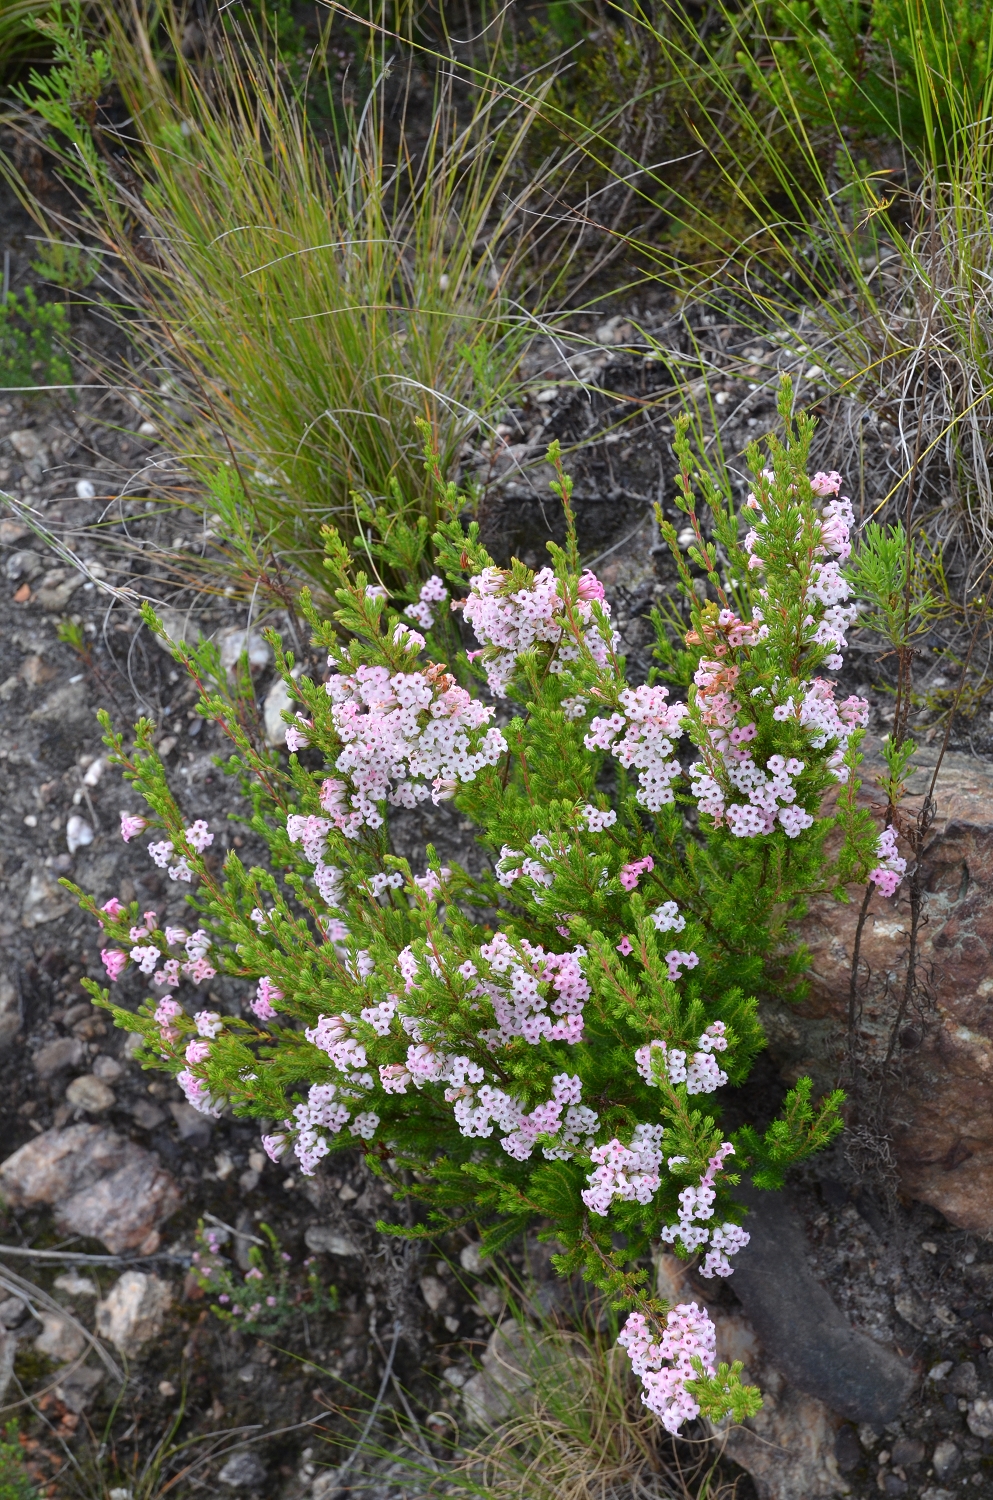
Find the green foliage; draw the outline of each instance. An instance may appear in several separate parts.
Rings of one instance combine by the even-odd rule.
[[[175,64],[167,77],[155,63],[152,41],[137,19],[114,6],[102,13],[107,34],[90,43],[77,6],[58,19],[59,65],[22,95],[54,130],[49,142],[64,175],[84,185],[88,231],[117,255],[137,286],[144,316],[120,310],[129,340],[141,349],[140,369],[168,370],[182,390],[182,416],[176,412],[175,386],[136,385],[160,434],[206,485],[223,465],[237,469],[226,492],[227,510],[241,513],[221,542],[242,574],[286,602],[285,570],[296,565],[323,584],[321,528],[329,518],[347,525],[356,492],[374,506],[390,504],[395,482],[407,496],[419,490],[421,422],[427,422],[445,475],[453,474],[470,432],[490,433],[519,389],[519,359],[555,286],[529,260],[528,203],[540,190],[539,176],[515,189],[513,164],[540,103],[540,94],[507,110],[483,93],[463,116],[440,85],[426,141],[397,163],[389,140],[384,71],[363,110],[344,119],[334,143],[315,139],[298,92],[282,63],[231,30],[220,43],[224,88],[183,57],[177,12],[165,14]],[[106,140],[91,105],[111,68],[135,133],[128,165],[141,186],[123,185],[105,169]],[[156,244],[156,259],[135,252],[144,235]],[[529,314],[516,302],[527,270]]]
[[[71,146],[64,159],[65,175],[75,183],[84,187],[97,178],[107,182],[106,168],[95,142],[93,130],[99,99],[106,89],[111,75],[111,60],[103,48],[90,48],[85,36],[82,15],[82,0],[67,0],[64,8],[61,0],[53,0],[46,14],[31,21],[33,28],[53,44],[53,64],[43,72],[31,69],[26,86],[16,86],[12,91],[20,101],[31,108]]]
[[[886,527],[870,522],[863,530],[859,550],[848,573],[863,604],[859,624],[882,636],[888,647],[894,649],[909,645],[917,637],[928,631],[941,605],[939,597],[932,589],[920,551],[908,537],[901,522]]]
[[[250,803],[252,829],[269,850],[266,864],[247,869],[232,848],[221,865],[203,858],[205,828],[188,827],[154,747],[154,724],[140,720],[130,751],[104,719],[110,756],[146,802],[157,853],[175,879],[192,881],[198,935],[188,941],[152,926],[133,953],[167,992],[131,1014],[91,984],[93,998],[144,1039],[142,1062],[174,1073],[198,1108],[284,1122],[266,1142],[275,1155],[293,1148],[307,1173],[327,1154],[365,1141],[368,1166],[423,1207],[412,1223],[385,1225],[392,1234],[427,1235],[473,1219],[490,1251],[536,1220],[553,1227],[563,1273],[580,1270],[618,1305],[666,1313],[645,1291],[644,1255],[660,1235],[672,1242],[683,1188],[712,1183],[715,1221],[730,1231],[743,1217],[733,1193],[742,1172],[767,1188],[838,1131],[840,1094],[816,1102],[802,1079],[762,1135],[748,1124],[725,1140],[713,1072],[702,1085],[664,1060],[678,1054],[714,1069],[699,1047],[716,1036],[728,1083],[743,1083],[764,1040],[755,1010],[759,994],[799,994],[806,956],[789,948],[808,895],[866,875],[875,857],[876,829],[856,807],[858,756],[819,671],[834,648],[816,588],[839,585],[818,498],[807,473],[812,421],[792,420],[788,382],[780,396],[786,439],[749,450],[762,519],[747,538],[729,499],[695,464],[682,425],[678,437],[680,503],[698,539],[685,558],[668,523],[660,523],[677,559],[690,629],[658,623],[662,671],[685,650],[691,686],[685,707],[666,705],[660,687],[629,689],[598,581],[580,571],[567,478],[552,448],[569,536],[540,577],[517,561],[500,571],[456,516],[464,501],[428,454],[438,526],[431,537],[422,507],[357,505],[360,534],[351,548],[328,527],[325,567],[337,606],[330,621],[304,600],[314,639],[333,667],[328,685],[293,674],[293,658],[269,636],[298,711],[288,764],[256,741],[207,643],[175,651],[201,689],[200,713],[220,726],[232,748],[227,768]],[[482,858],[465,868],[427,844],[423,875],[394,853],[385,787],[394,806],[446,800],[475,831]],[[671,736],[687,735],[718,790],[657,796],[637,767],[653,766],[612,738],[641,712]],[[653,1192],[590,1198],[600,1148],[624,1151],[647,1130],[667,1164]],[[784,811],[752,836],[734,832],[735,767],[745,761],[793,777]],[[447,715],[463,715],[454,771],[399,771],[371,797],[360,778],[404,724],[411,766],[445,740]],[[203,983],[219,968],[246,986],[246,1017],[190,1014],[167,996],[184,975]],[[139,906],[103,908],[76,892],[104,926],[112,975],[132,951]],[[530,618],[542,598],[555,601],[556,629],[505,649],[480,619]],[[699,1387],[706,1412],[746,1411],[755,1405],[731,1369]],[[473,620],[484,649],[468,655],[437,574],[423,588],[433,557]],[[590,1109],[563,1137],[552,1103],[563,1083]],[[498,730],[475,685],[483,675],[511,700],[514,715]],[[848,804],[825,815],[823,798],[836,779],[847,781]],[[353,554],[396,582],[392,598],[352,563]],[[510,1005],[539,1005],[541,1022],[511,1021]],[[824,840],[835,825],[843,831],[841,858],[828,860]],[[853,726],[861,710],[855,699],[838,707]]]
[[[267,1337],[298,1320],[302,1314],[313,1316],[338,1310],[338,1295],[335,1287],[325,1285],[313,1268],[313,1259],[304,1261],[305,1279],[292,1269],[291,1257],[284,1251],[274,1231],[263,1222],[257,1226],[268,1243],[268,1252],[254,1243],[248,1250],[250,1268],[243,1276],[219,1250],[226,1234],[211,1227],[205,1229],[201,1221],[196,1237],[197,1249],[193,1257],[193,1269],[200,1287],[213,1298],[212,1311],[222,1320],[252,1335]]]
[[[47,243],[42,252],[32,263],[32,270],[40,278],[64,289],[74,291],[83,290],[91,285],[100,268],[101,262],[100,254],[84,247],[61,240],[52,240]]]
[[[7,1426],[3,1437],[0,1441],[0,1500],[37,1500],[39,1490],[26,1471],[23,1453],[17,1437],[17,1423],[12,1421]]]
[[[750,72],[757,91],[779,106],[797,103],[815,125],[833,125],[864,136],[890,136],[926,163],[946,160],[962,151],[964,134],[989,115],[993,94],[993,4],[988,0],[835,0],[788,0],[773,5],[770,28],[775,66],[756,64]]]
[[[64,303],[39,303],[32,288],[26,287],[21,294],[9,294],[6,304],[0,304],[0,389],[69,384],[72,380],[72,367],[65,350],[69,334],[69,319]]]
[[[0,82],[6,84],[15,76],[27,56],[36,55],[42,50],[37,32],[33,23],[44,15],[50,8],[49,0],[0,0]]]

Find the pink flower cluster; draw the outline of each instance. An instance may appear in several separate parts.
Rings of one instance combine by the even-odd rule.
[[[606,1216],[615,1198],[647,1205],[651,1201],[661,1184],[662,1143],[664,1126],[639,1124],[635,1128],[630,1144],[626,1148],[617,1138],[589,1152],[596,1169],[588,1176],[589,1187],[580,1194],[588,1208],[599,1216]]]
[[[713,1184],[727,1157],[734,1154],[734,1146],[725,1141],[711,1159],[697,1185],[689,1185],[679,1193],[680,1206],[677,1224],[666,1226],[660,1231],[660,1239],[670,1244],[678,1241],[690,1254],[709,1242],[710,1247],[698,1274],[708,1278],[731,1275],[733,1269],[726,1258],[746,1246],[750,1237],[741,1227],[727,1221],[721,1226],[709,1227],[706,1221],[712,1218],[716,1192]],[[669,1158],[670,1169],[685,1158]]]
[[[858,728],[865,728],[868,722],[869,703],[853,694],[840,704],[835,704],[833,683],[821,678],[814,678],[798,706],[792,695],[772,710],[774,719],[781,722],[794,717],[809,734],[811,746],[816,749],[824,748],[831,739],[838,743],[830,764],[835,778],[843,782],[847,779],[847,770],[840,764],[852,733]]]
[[[654,859],[650,854],[641,859],[629,862],[622,866],[618,877],[623,888],[629,892],[636,888],[642,874],[651,872],[654,868]]]
[[[336,762],[336,770],[347,779],[325,781],[321,800],[332,824],[353,840],[363,827],[376,828],[383,824],[380,802],[411,808],[430,796],[437,802],[452,797],[459,782],[471,782],[483,767],[496,764],[508,748],[500,730],[486,727],[496,710],[475,700],[437,665],[415,672],[390,674],[386,667],[360,666],[352,676],[336,674],[325,685],[333,703],[332,720],[344,747]]]
[[[430,605],[443,602],[449,595],[442,579],[438,575],[433,575],[421,588],[418,602],[404,606],[404,613],[420,625],[423,630],[430,630],[434,622],[434,613]]]
[[[717,1021],[710,1024],[698,1040],[698,1050],[687,1064],[685,1051],[668,1047],[664,1040],[655,1040],[637,1050],[635,1056],[637,1071],[647,1084],[655,1085],[658,1081],[655,1069],[660,1063],[671,1085],[685,1083],[688,1094],[710,1093],[727,1084],[727,1074],[717,1066],[712,1052],[727,1050],[726,1028],[723,1022]]]
[[[354,1039],[352,1032],[354,1018],[346,1012],[340,1015],[320,1016],[316,1026],[305,1030],[306,1040],[326,1053],[335,1067],[347,1077],[352,1084],[363,1089],[370,1089],[373,1084],[372,1075],[366,1071],[367,1059],[365,1047]]]
[[[454,1114],[462,1134],[468,1137],[486,1138],[492,1135],[494,1124],[502,1132],[501,1147],[517,1161],[529,1160],[540,1136],[554,1137],[553,1144],[541,1147],[546,1159],[568,1159],[582,1146],[590,1150],[598,1120],[597,1114],[581,1103],[581,1081],[577,1075],[560,1074],[552,1078],[552,1097],[528,1113],[518,1101],[501,1089],[485,1084],[479,1088],[453,1086],[446,1091],[446,1099],[454,1104]]]
[[[828,558],[826,562],[815,562],[811,569],[811,578],[804,602],[810,610],[804,621],[808,643],[832,646],[836,648],[824,661],[829,670],[838,670],[844,663],[839,649],[847,645],[845,631],[856,617],[857,607],[843,604],[852,589],[840,570],[851,554],[850,532],[855,523],[851,500],[838,496],[842,478],[836,472],[815,474],[810,484],[814,494],[822,498],[832,497],[823,510],[820,528],[820,544],[814,549],[817,555]],[[765,560],[762,549],[765,518],[762,499],[753,494],[748,497],[748,505],[758,516],[756,527],[747,534],[744,544],[752,568],[764,566]],[[762,494],[764,480],[771,476],[763,474],[757,487]]]
[[[607,750],[627,769],[637,771],[637,802],[654,813],[675,800],[671,785],[680,773],[679,762],[673,758],[673,738],[679,738],[683,732],[682,721],[687,711],[684,703],[667,704],[668,688],[644,685],[636,688],[623,688],[617,699],[624,712],[615,711],[609,718],[594,718],[583,741],[588,751]]]
[[[883,896],[888,898],[893,896],[901,881],[906,870],[907,862],[898,852],[896,828],[889,824],[879,836],[876,848],[876,857],[879,863],[871,872],[869,877],[870,881],[876,884]]]
[[[250,1008],[259,1020],[269,1020],[273,1019],[278,1015],[273,1002],[283,999],[283,994],[273,983],[269,976],[262,976],[258,982],[255,999],[250,1003]]]
[[[379,1118],[373,1111],[362,1111],[352,1118],[350,1105],[354,1097],[335,1084],[322,1084],[310,1086],[307,1099],[294,1106],[293,1119],[283,1120],[284,1131],[262,1136],[262,1146],[272,1161],[279,1161],[292,1141],[293,1149],[303,1175],[311,1176],[330,1149],[328,1137],[338,1136],[347,1124],[352,1137],[370,1140],[379,1124]]]
[[[696,762],[690,768],[691,786],[701,811],[707,813],[718,823],[725,823],[731,833],[740,838],[770,833],[778,821],[788,836],[794,838],[813,824],[813,817],[796,804],[796,790],[792,780],[804,770],[804,762],[794,758],[787,759],[777,754],[768,758],[765,772],[756,763],[749,752],[735,747],[730,750],[723,764],[724,775],[734,788],[748,798],[747,802],[726,804],[724,792],[704,762]]]
[[[547,644],[557,648],[549,664],[549,672],[562,673],[587,650],[599,667],[606,667],[614,641],[612,630],[610,642],[604,640],[592,610],[595,602],[606,617],[610,612],[601,583],[588,571],[579,581],[570,621],[554,570],[547,567],[537,573],[531,587],[509,592],[507,572],[492,565],[470,579],[470,596],[452,606],[461,609],[482,645],[482,656],[490,689],[498,697],[506,696],[519,653],[536,645]]]
[[[561,954],[546,953],[542,947],[521,940],[515,949],[505,934],[497,932],[490,943],[480,945],[479,954],[489,971],[470,996],[489,999],[496,1025],[494,1029],[482,1032],[481,1037],[492,1050],[519,1036],[534,1046],[543,1040],[573,1042],[581,1040],[583,1026],[583,1007],[590,994],[590,987],[582,972],[581,962],[587,951],[580,946]],[[552,1021],[549,1011],[560,1019]],[[549,991],[555,996],[549,1001]]]
[[[665,1332],[657,1343],[644,1316],[637,1312],[629,1314],[617,1342],[628,1351],[634,1372],[641,1380],[643,1387],[642,1402],[658,1416],[667,1431],[675,1435],[683,1422],[699,1416],[700,1407],[686,1388],[687,1382],[696,1379],[698,1375],[691,1362],[695,1357],[701,1360],[704,1372],[712,1377],[715,1373],[716,1337],[714,1326],[706,1311],[699,1308],[696,1303],[678,1304],[667,1313]]]

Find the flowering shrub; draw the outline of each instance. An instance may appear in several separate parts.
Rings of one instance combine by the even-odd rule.
[[[291,1322],[302,1313],[314,1316],[326,1311],[337,1311],[338,1295],[335,1286],[324,1286],[313,1267],[312,1257],[303,1262],[305,1278],[294,1275],[291,1256],[283,1250],[275,1233],[264,1223],[257,1226],[268,1243],[268,1256],[258,1244],[248,1249],[249,1269],[242,1275],[220,1251],[229,1236],[228,1230],[201,1224],[196,1235],[197,1248],[192,1256],[192,1270],[201,1289],[212,1299],[212,1311],[221,1319],[254,1336],[270,1335]]]
[[[808,892],[899,873],[892,838],[855,807],[858,743],[868,706],[857,697],[838,702],[833,681],[854,609],[845,575],[853,514],[836,475],[806,475],[811,423],[801,417],[785,443],[749,453],[756,480],[743,517],[703,478],[710,540],[697,513],[684,430],[678,436],[680,502],[697,538],[685,559],[669,523],[659,521],[678,561],[689,620],[657,618],[659,664],[648,683],[629,685],[602,584],[579,565],[564,474],[557,484],[570,521],[569,542],[542,571],[497,568],[470,529],[450,519],[429,539],[394,515],[383,520],[374,552],[404,584],[393,608],[330,531],[326,548],[338,606],[330,623],[308,606],[315,639],[328,655],[325,681],[296,680],[275,636],[278,663],[296,700],[289,764],[254,744],[217,684],[224,680],[209,647],[179,653],[202,688],[200,712],[225,730],[269,863],[247,870],[233,849],[220,864],[209,845],[221,831],[187,823],[168,786],[147,720],[138,723],[133,751],[108,729],[108,745],[148,809],[121,816],[125,838],[150,835],[149,856],[189,888],[195,930],[159,926],[154,914],[80,898],[104,925],[109,979],[135,963],[160,991],[134,1016],[93,988],[121,1025],[143,1031],[145,1064],[172,1071],[197,1109],[278,1121],[263,1137],[267,1153],[310,1174],[334,1151],[360,1146],[372,1170],[425,1205],[419,1224],[396,1233],[433,1234],[471,1215],[492,1250],[536,1219],[553,1223],[563,1274],[579,1268],[631,1314],[623,1334],[651,1406],[672,1430],[697,1413],[747,1415],[759,1402],[734,1368],[715,1367],[713,1325],[694,1303],[670,1311],[647,1293],[637,1261],[659,1240],[700,1261],[703,1277],[726,1276],[747,1236],[733,1190],[743,1171],[760,1187],[778,1187],[788,1166],[828,1141],[839,1127],[837,1094],[814,1105],[809,1080],[800,1080],[767,1130],[720,1128],[717,1091],[742,1082],[763,1042],[755,996],[798,992],[805,960],[788,942]],[[390,852],[390,810],[450,801],[474,827],[490,868],[475,876],[428,845],[420,871]],[[218,970],[242,982],[242,1016],[203,1009],[196,990]],[[840,825],[841,853],[828,862],[824,836]]]

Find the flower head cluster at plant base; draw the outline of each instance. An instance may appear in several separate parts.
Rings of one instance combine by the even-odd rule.
[[[221,828],[190,824],[172,794],[145,721],[130,752],[111,734],[107,742],[136,792],[126,819],[189,892],[190,931],[162,927],[162,915],[81,899],[102,922],[108,976],[136,963],[157,989],[138,1013],[115,1010],[117,1023],[145,1034],[144,1062],[175,1074],[196,1108],[270,1120],[263,1144],[272,1158],[310,1174],[337,1150],[358,1148],[396,1194],[415,1198],[414,1220],[390,1232],[426,1236],[475,1219],[492,1249],[538,1221],[565,1246],[555,1261],[564,1275],[578,1269],[644,1321],[630,1326],[650,1403],[670,1421],[756,1409],[736,1370],[714,1369],[704,1314],[678,1310],[696,1329],[689,1359],[674,1356],[679,1330],[645,1285],[644,1256],[660,1240],[713,1276],[728,1275],[747,1235],[733,1191],[741,1173],[773,1190],[790,1164],[827,1142],[838,1128],[838,1095],[813,1103],[809,1079],[799,1082],[768,1129],[721,1129],[716,1091],[743,1082],[764,1039],[756,1017],[757,994],[798,994],[805,960],[788,951],[806,895],[866,876],[892,854],[855,798],[862,702],[837,699],[831,678],[851,615],[843,572],[851,520],[833,477],[806,475],[811,423],[801,418],[785,444],[750,452],[756,487],[743,516],[703,480],[713,540],[706,539],[695,509],[685,432],[679,434],[680,502],[694,528],[708,595],[702,600],[669,523],[661,523],[680,565],[687,616],[656,619],[662,682],[628,683],[602,584],[580,566],[573,528],[546,570],[498,569],[470,529],[446,519],[431,539],[396,513],[368,515],[364,545],[394,588],[354,571],[344,542],[329,531],[326,552],[338,603],[332,623],[307,608],[327,673],[294,677],[275,636],[278,663],[298,704],[290,763],[250,740],[212,648],[177,649],[203,691],[200,712],[223,727],[267,865],[246,870]],[[489,860],[481,875],[427,846],[420,869],[391,853],[390,820],[411,808],[451,829],[450,804]],[[202,999],[208,967],[241,992],[241,1015],[219,1015]],[[841,856],[826,860],[824,835],[841,825]],[[451,488],[440,493],[451,516],[461,502]],[[560,470],[559,491],[571,524],[568,482]]]
[[[249,1268],[242,1274],[221,1251],[230,1238],[228,1229],[199,1223],[191,1269],[200,1288],[212,1302],[212,1309],[219,1318],[254,1336],[267,1336],[285,1327],[302,1313],[313,1317],[338,1310],[337,1288],[321,1281],[312,1256],[296,1266],[270,1227],[262,1222],[257,1227],[266,1244],[251,1244],[248,1251]]]

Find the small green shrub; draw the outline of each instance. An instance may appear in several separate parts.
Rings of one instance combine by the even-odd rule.
[[[274,1333],[304,1314],[312,1316],[338,1310],[338,1294],[334,1285],[326,1286],[312,1267],[312,1259],[304,1261],[305,1278],[291,1272],[292,1259],[269,1226],[263,1223],[257,1226],[268,1242],[268,1255],[257,1245],[252,1245],[248,1252],[250,1267],[243,1277],[220,1252],[224,1232],[212,1227],[205,1228],[201,1222],[197,1235],[197,1249],[193,1257],[193,1269],[201,1288],[213,1298],[212,1311],[221,1319],[251,1334],[264,1337]]]
[[[37,1500],[38,1489],[26,1471],[22,1450],[17,1438],[17,1424],[11,1421],[7,1426],[0,1442],[0,1500]]]
[[[988,116],[993,88],[993,4],[988,0],[838,0],[821,0],[814,6],[803,0],[786,0],[773,6],[771,30],[775,67],[752,65],[752,78],[760,92],[780,106],[788,99],[797,100],[813,124],[832,124],[866,136],[886,136],[895,139],[925,163],[943,160],[962,148],[957,138]]]
[[[69,330],[68,313],[63,303],[40,303],[31,288],[27,287],[20,295],[10,294],[6,303],[0,306],[0,389],[48,385],[64,385],[72,382],[72,367],[65,353]]]
[[[67,290],[82,290],[91,285],[100,267],[102,258],[99,253],[85,247],[59,240],[51,240],[44,247],[41,253],[32,263],[31,269],[39,278]]]

